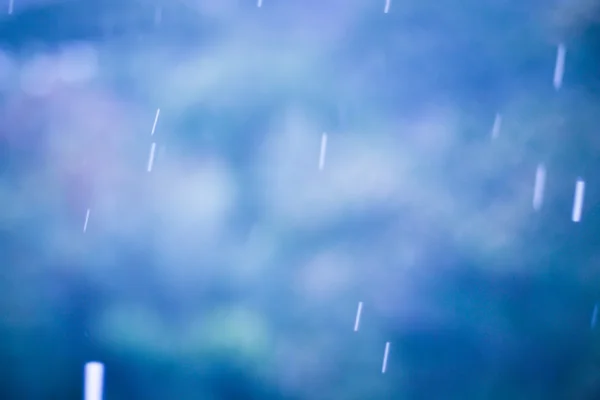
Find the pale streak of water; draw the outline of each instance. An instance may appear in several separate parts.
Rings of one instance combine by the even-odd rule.
[[[386,342],[384,353],[384,355],[382,367],[382,373],[385,373],[387,369],[387,364],[390,347],[390,342]]]
[[[90,213],[90,209],[88,208],[86,212],[86,214],[83,229],[84,234],[87,230],[88,223],[89,221]]]
[[[540,209],[542,205],[546,178],[546,170],[543,164],[537,166],[534,188],[533,203],[533,207],[536,211]]]
[[[553,81],[554,87],[557,91],[562,86],[562,82],[564,73],[565,65],[566,52],[566,48],[563,44],[559,44],[557,50],[557,55],[555,68]]]
[[[154,121],[153,126],[151,132],[151,136],[154,135],[158,121],[160,114],[160,108],[158,108],[156,112]],[[159,10],[158,8],[157,10]]]
[[[84,400],[102,400],[103,394],[104,364],[98,362],[89,362],[85,364]]]
[[[585,183],[582,179],[578,179],[576,183],[575,193],[574,200],[572,215],[572,222],[580,222],[582,214],[583,203],[584,201]]]
[[[492,129],[492,138],[494,139],[498,137],[500,132],[502,122],[502,118],[501,114],[497,113],[495,116],[494,123]]]
[[[363,304],[364,303],[360,302],[358,304],[357,314],[356,315],[354,327],[354,331],[357,332],[359,329],[360,319],[362,311]]]
[[[154,159],[155,154],[156,144],[154,141],[151,146],[148,164],[147,169],[148,172],[151,172],[152,170]]]
[[[323,170],[324,169],[326,153],[327,145],[327,134],[323,133],[321,140],[321,144],[319,162],[319,170]]]

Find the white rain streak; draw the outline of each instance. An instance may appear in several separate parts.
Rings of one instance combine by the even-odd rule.
[[[553,81],[554,87],[557,91],[562,86],[562,82],[564,73],[565,64],[566,50],[564,44],[558,44],[557,55]]]
[[[9,0],[8,9],[8,14],[12,14],[13,13],[14,5],[14,0]]]
[[[494,139],[498,137],[500,132],[502,122],[502,118],[501,114],[497,113],[495,116],[495,117],[492,129],[492,138]]]
[[[543,202],[543,198],[546,178],[546,170],[543,164],[539,164],[536,171],[533,199],[533,206],[534,210],[538,211],[541,207]]]
[[[581,218],[584,198],[585,184],[584,180],[578,179],[576,184],[573,209],[572,214],[572,222],[580,222]]]
[[[321,144],[319,162],[319,170],[323,170],[325,164],[325,160],[327,144],[327,134],[323,133],[321,140]]]
[[[156,112],[156,113],[153,125],[152,127],[151,136],[154,135],[158,121],[160,114],[160,108],[158,108]]]
[[[103,394],[104,365],[99,362],[89,362],[85,364],[84,400],[102,400]]]
[[[386,0],[385,4],[384,13],[388,13],[389,12],[391,0]]]
[[[90,209],[88,208],[86,212],[86,214],[83,229],[84,234],[87,230],[88,223],[90,215]]]
[[[382,374],[386,372],[387,367],[387,363],[390,347],[390,342],[386,342],[384,353],[384,355],[382,367]]]
[[[357,332],[359,329],[360,319],[362,311],[363,304],[364,303],[360,302],[358,304],[357,312],[355,320],[354,328],[354,332]]]
[[[154,159],[156,147],[156,143],[154,141],[151,146],[150,152],[147,169],[148,172],[151,172],[152,170]]]
[[[594,329],[597,321],[598,311],[598,304],[596,303],[593,310],[590,325],[591,329]]]
[[[262,5],[262,0],[258,0],[257,2],[257,6],[259,9]]]

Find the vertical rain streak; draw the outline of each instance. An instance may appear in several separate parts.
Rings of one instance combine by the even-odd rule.
[[[555,67],[553,81],[554,88],[557,90],[561,89],[562,84],[565,66],[566,51],[566,47],[562,43],[558,45],[557,52],[556,62]]]
[[[102,400],[103,396],[104,365],[99,362],[89,362],[85,364],[84,391],[84,400]]]
[[[382,374],[384,374],[386,372],[387,368],[388,359],[390,347],[390,342],[386,342],[385,347],[383,360],[382,365]]]
[[[576,223],[580,222],[582,214],[583,203],[584,201],[585,183],[580,177],[576,183],[573,208],[572,213],[572,221]]]
[[[539,164],[536,170],[535,181],[534,185],[533,202],[532,200],[534,210],[537,211],[542,207],[543,201],[544,192],[546,177],[546,170],[544,164]]]
[[[354,328],[354,332],[356,332],[359,330],[360,320],[361,315],[362,311],[363,303],[359,301],[358,306],[355,321]]]
[[[327,148],[327,135],[328,134],[324,133],[322,134],[320,151],[319,162],[319,170],[323,170],[325,165],[326,152]]]
[[[150,172],[152,171],[154,160],[156,145],[156,144],[154,141],[151,145],[151,146],[148,163],[147,167],[147,171]]]
[[[389,12],[391,3],[391,0],[386,0],[385,2],[384,13],[388,14],[387,13]]]
[[[500,113],[496,113],[491,133],[492,139],[496,139],[499,136],[501,128],[502,121],[502,117]]]
[[[152,128],[151,132],[151,136],[153,136],[155,133],[160,114],[160,108],[158,108],[156,112],[155,117]],[[155,17],[159,19],[161,18],[161,13],[160,8],[158,8],[156,9],[156,13],[157,13]]]
[[[90,214],[90,209],[88,208],[86,212],[86,214],[83,229],[84,234],[87,230]]]

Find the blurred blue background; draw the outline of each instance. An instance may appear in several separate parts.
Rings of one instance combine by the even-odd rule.
[[[255,0],[104,0],[15,0],[10,11],[8,0],[0,10],[0,399],[67,399],[83,397],[83,364],[94,359],[105,363],[105,399],[330,399],[600,399],[600,334],[589,322],[600,290],[600,212],[600,8],[594,1],[440,1],[392,0],[389,14],[380,0],[265,0],[259,9]],[[576,178],[587,181],[582,221],[574,224],[570,219]],[[542,209],[532,209],[535,170],[542,163],[548,172]],[[557,92],[552,85],[557,45],[562,42],[567,49],[563,86]],[[324,170],[318,168],[322,132],[329,134]],[[353,330],[358,301],[364,302],[359,332]],[[490,137],[496,114],[503,116],[499,137]],[[381,372],[385,342],[391,343],[386,374]],[[157,147],[151,173],[146,170],[152,143]],[[157,109],[161,109],[155,132],[151,135]]]

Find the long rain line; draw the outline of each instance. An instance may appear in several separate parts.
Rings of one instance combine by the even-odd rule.
[[[382,372],[383,375],[385,373],[387,369],[387,365],[390,348],[390,343],[388,340],[385,345],[384,355],[383,360],[381,373]]]

